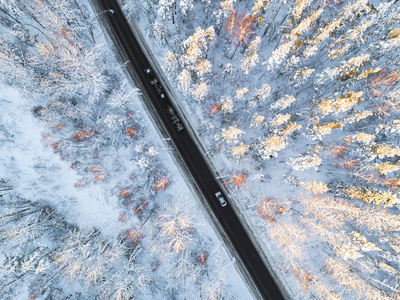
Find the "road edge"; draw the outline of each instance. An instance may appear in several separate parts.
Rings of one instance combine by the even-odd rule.
[[[196,195],[201,204],[201,208],[204,216],[208,219],[216,234],[223,240],[225,244],[231,259],[240,263],[234,264],[235,267],[255,299],[262,299],[246,268],[237,254],[229,239],[219,224],[207,201],[203,197],[191,175],[175,147],[174,143],[169,139],[165,129],[157,123],[154,117],[154,107],[147,110],[150,115],[150,119],[159,135],[167,145],[175,150],[170,153],[175,163],[181,167],[177,168],[182,172],[181,175],[188,179],[188,186],[191,192]],[[231,203],[234,210],[238,216],[261,258],[264,262],[268,270],[275,280],[285,299],[290,299],[289,295],[285,286],[271,266],[266,254],[267,246],[261,247],[260,242],[255,238],[254,229],[250,224],[245,208],[231,197]],[[127,18],[130,26],[148,59],[151,63],[157,74],[162,75],[158,77],[162,83],[168,94],[173,96],[171,99],[180,98],[170,86],[169,81],[165,80],[165,75],[157,59],[153,54],[135,20],[131,18]],[[197,135],[186,118],[186,113],[176,101],[173,101],[181,117],[184,118],[186,127],[196,144],[202,151],[211,170],[214,173],[215,177],[219,177],[219,173],[215,168],[211,158],[207,154]],[[117,59],[124,65],[127,62],[121,61],[121,56],[118,52],[114,42],[105,28],[104,23],[101,18],[97,18],[102,25],[101,28],[107,41],[110,45],[111,50],[116,52]],[[140,88],[140,80],[135,80],[127,70],[126,68],[121,68],[128,80],[132,82],[137,88]],[[89,2],[94,12],[96,12],[96,17],[100,16],[102,12],[97,6],[94,0],[90,0]],[[230,192],[220,183],[221,188],[230,196]],[[147,97],[141,88],[141,93],[140,97]],[[122,6],[121,0],[117,0],[121,8]],[[144,101],[145,106],[149,108],[147,104],[148,101]],[[262,245],[265,242],[261,241]]]

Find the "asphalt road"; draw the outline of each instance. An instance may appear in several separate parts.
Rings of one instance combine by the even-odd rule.
[[[240,259],[238,261],[243,263],[263,299],[284,299],[279,288],[242,225],[241,221],[232,208],[226,195],[222,193],[228,204],[223,208],[215,195],[221,189],[206,161],[187,129],[182,127],[183,123],[173,104],[166,93],[161,90],[161,85],[151,84],[152,80],[157,79],[154,73],[146,74],[145,70],[150,68],[150,64],[129,25],[116,0],[95,0],[94,2],[103,13],[98,14],[103,20],[108,33],[116,47],[122,61],[127,62],[126,67],[129,74],[137,84],[143,94],[143,101],[150,101],[145,105],[150,109],[155,110],[150,114],[157,117],[156,123],[160,126],[161,132],[167,133],[200,191],[208,202],[210,207]],[[164,99],[160,96],[164,93]]]

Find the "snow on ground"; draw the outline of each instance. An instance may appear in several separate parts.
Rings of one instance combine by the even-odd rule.
[[[116,199],[109,199],[108,192],[103,186],[94,186],[84,190],[77,190],[73,184],[78,181],[79,177],[70,167],[70,163],[63,161],[41,142],[42,138],[43,126],[32,114],[33,109],[36,104],[35,98],[40,97],[36,94],[28,100],[15,88],[9,86],[1,85],[2,104],[8,107],[0,111],[1,127],[8,129],[8,135],[0,146],[2,155],[1,159],[0,172],[3,178],[10,178],[9,184],[16,187],[20,196],[27,199],[32,199],[40,202],[44,200],[48,201],[60,211],[66,214],[67,219],[76,222],[80,226],[89,228],[94,227],[101,228],[103,235],[114,235],[116,231],[120,230],[120,225],[118,221],[120,207],[119,209]]]
[[[136,91],[125,80],[122,71],[105,40],[97,22],[92,26],[95,16],[86,2],[77,7],[75,1],[62,1],[55,3],[28,3],[24,6],[2,6],[9,14],[3,15],[0,45],[5,54],[0,63],[4,69],[0,91],[0,201],[5,220],[11,216],[16,217],[0,225],[1,242],[0,275],[5,286],[1,286],[5,299],[22,299],[28,294],[31,298],[46,299],[94,297],[102,296],[108,299],[136,297],[140,299],[191,298],[203,298],[250,299],[251,295],[235,268],[234,264],[209,222],[200,212],[205,212],[191,194],[171,155],[152,124]],[[92,76],[78,77],[88,71]],[[20,21],[20,25],[16,25],[11,16]],[[15,33],[10,35],[10,28],[14,25]],[[80,72],[69,71],[79,67]]]

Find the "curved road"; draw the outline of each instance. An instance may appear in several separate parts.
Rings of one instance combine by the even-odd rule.
[[[170,138],[201,193],[208,202],[212,211],[236,252],[240,262],[244,265],[262,298],[275,300],[284,299],[280,289],[274,280],[274,276],[269,271],[242,225],[240,219],[229,204],[229,200],[222,190],[222,193],[228,204],[223,208],[215,195],[221,189],[206,161],[190,134],[186,129],[173,104],[159,83],[153,81],[158,79],[153,72],[148,73],[144,72],[150,68],[150,64],[131,29],[116,0],[93,0],[103,20],[103,24],[117,49],[122,61],[128,61],[126,67],[129,74],[143,93],[143,100],[153,116],[157,116],[156,122],[161,131],[167,134]]]

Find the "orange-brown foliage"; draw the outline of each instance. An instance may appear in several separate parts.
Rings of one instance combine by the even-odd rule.
[[[336,158],[340,157],[343,153],[343,152],[349,147],[344,145],[342,146],[330,146],[328,149],[329,152],[326,154],[329,156]]]
[[[131,189],[125,188],[121,190],[119,194],[119,197],[126,199],[133,195],[134,193]]]
[[[65,127],[65,125],[57,124],[55,126],[56,130],[60,130]]]
[[[52,147],[52,148],[54,152],[57,152],[62,149],[60,149],[61,145],[60,141],[56,142],[54,142],[49,145]]]
[[[63,26],[60,31],[61,35],[65,38],[68,38],[68,34],[70,30],[64,26]]]
[[[126,220],[126,216],[123,212],[122,214],[120,214],[118,221],[120,222],[124,222]]]
[[[80,130],[77,132],[73,133],[73,135],[72,135],[76,143],[77,142],[82,141],[88,139],[93,136],[96,132],[95,130],[91,131],[92,130],[82,129],[84,130]]]
[[[236,10],[233,10],[227,20],[224,27],[226,31],[230,34],[230,38],[235,41],[239,44],[247,43],[253,36],[255,32],[255,25],[256,21],[255,16],[247,15],[242,11],[237,18]]]
[[[125,134],[129,136],[129,137],[133,139],[133,137],[134,139],[136,134],[135,130],[136,128],[132,126],[130,127],[128,127],[125,132]]]
[[[134,228],[130,228],[132,229],[127,230],[125,234],[125,235],[127,239],[132,245],[133,246],[135,246],[137,242],[142,236],[141,231]]]
[[[283,214],[288,211],[287,210],[287,209],[280,205],[278,205],[277,208],[277,213],[279,214]]]
[[[88,182],[84,179],[81,180],[73,185],[75,186],[73,187],[77,187],[76,188],[85,186],[87,183]]]
[[[104,169],[99,166],[92,166],[89,171],[89,172],[93,173],[98,172],[104,171],[102,170]]]
[[[384,178],[386,179],[382,179],[380,182],[381,185],[386,186],[393,189],[399,186],[399,183],[397,178],[392,179],[390,178]]]
[[[237,43],[240,44],[248,42],[253,36],[255,31],[254,24],[255,26],[255,18],[256,17],[247,15],[246,17],[244,13],[241,13],[239,17],[236,22],[235,27],[234,35],[235,35],[237,39]]]
[[[215,104],[209,107],[208,110],[211,116],[212,115],[213,115],[219,112],[220,110],[219,105],[215,103]]]
[[[238,171],[237,173],[236,171],[236,176],[231,177],[227,182],[224,183],[227,185],[231,183],[234,183],[238,188],[246,184],[247,183],[245,179],[246,178],[242,171]]]
[[[309,273],[304,271],[305,270],[301,270],[293,269],[292,272],[296,278],[300,283],[305,291],[309,290],[308,289],[308,287],[312,279],[312,277]]]
[[[382,96],[384,92],[388,87],[393,86],[397,83],[398,83],[400,75],[400,69],[397,69],[397,70],[390,72],[381,71],[379,76],[375,78],[370,82],[369,87],[369,88],[371,92],[374,97],[380,97]]]
[[[171,181],[164,176],[160,177],[156,177],[154,183],[153,187],[152,188],[153,191],[157,191],[160,190],[164,191],[166,187],[170,182]]]
[[[98,182],[103,181],[106,179],[107,175],[108,174],[98,174],[100,175],[96,175],[94,181],[94,182]]]
[[[340,162],[336,164],[338,165],[336,166],[347,169],[352,169],[358,165],[362,164],[361,163],[361,161],[359,159],[355,158],[353,159],[344,159]]]
[[[257,207],[257,212],[260,217],[267,220],[268,222],[273,223],[275,220],[276,211],[277,205],[276,203],[267,198],[264,198]]]
[[[234,10],[232,10],[225,24],[225,27],[224,27],[227,32],[231,34],[233,30],[235,25],[236,15],[236,11]]]
[[[136,207],[134,211],[134,213],[138,213],[142,208],[148,205],[148,200],[144,200],[140,202],[142,203]]]
[[[205,265],[207,258],[207,256],[205,252],[201,252],[197,257],[197,261],[202,265]]]
[[[36,298],[38,291],[39,290],[35,291],[32,291],[29,293],[28,300],[32,300],[36,299]]]

